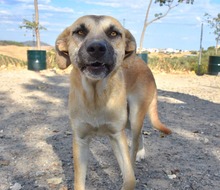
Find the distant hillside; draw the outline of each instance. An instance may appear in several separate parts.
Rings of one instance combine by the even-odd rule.
[[[25,46],[35,47],[36,45],[36,41],[26,41],[21,43]],[[44,42],[41,42],[41,46],[52,46]]]
[[[4,40],[0,40],[0,45],[3,46],[11,45],[22,46],[27,46],[32,47],[36,46],[36,42],[34,41],[30,41],[20,42],[12,41]],[[41,46],[52,46],[44,42],[41,42]]]
[[[20,42],[13,41],[1,40],[0,41],[0,45],[2,46],[13,45],[20,46],[24,46],[24,44]]]

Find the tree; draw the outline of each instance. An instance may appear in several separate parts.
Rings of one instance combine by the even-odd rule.
[[[35,21],[32,22],[28,20],[24,19],[23,20],[23,25],[20,26],[20,28],[26,28],[28,30],[33,30],[35,31],[35,35],[37,44],[36,43],[38,51],[40,48],[40,33],[39,31],[43,29],[46,30],[46,28],[40,25],[39,22],[38,4],[38,0],[34,0],[35,14]]]
[[[155,18],[149,21],[148,19],[149,19],[150,10],[153,2],[153,0],[150,0],[148,6],[146,13],[143,29],[141,34],[140,43],[139,48],[140,46],[140,51],[141,51],[143,47],[143,43],[146,30],[149,25],[158,20],[163,18],[163,17],[167,16],[170,11],[174,8],[178,6],[179,4],[184,2],[188,4],[193,4],[194,0],[176,0],[178,1],[172,0],[154,0],[155,3],[159,3],[161,7],[162,6],[166,6],[167,8],[167,10],[163,13],[161,13],[155,14]]]
[[[220,12],[216,17],[212,17],[210,14],[206,13],[205,14],[205,20],[209,25],[212,30],[213,28],[213,32],[216,38],[215,37],[216,43],[215,50],[216,52],[216,56],[218,52],[218,46],[220,39]]]

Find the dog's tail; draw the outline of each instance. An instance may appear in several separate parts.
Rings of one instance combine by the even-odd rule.
[[[148,112],[149,117],[151,122],[153,126],[153,127],[157,129],[165,134],[170,134],[173,132],[163,124],[161,122],[158,116],[157,103],[157,92],[155,92],[154,96],[151,103],[150,104]]]

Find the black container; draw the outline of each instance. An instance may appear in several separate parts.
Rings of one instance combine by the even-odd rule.
[[[38,71],[41,70],[45,70],[46,68],[46,51],[44,50],[29,50],[27,51],[28,61],[28,70]]]
[[[209,58],[208,73],[211,75],[216,75],[220,74],[220,56],[210,56]]]
[[[145,61],[146,64],[148,61],[148,54],[146,53],[139,53],[141,54],[137,54],[141,59]]]

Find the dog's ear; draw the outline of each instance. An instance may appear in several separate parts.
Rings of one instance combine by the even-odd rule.
[[[70,33],[70,29],[68,28],[66,28],[58,37],[56,41],[55,47],[56,51],[56,61],[58,65],[59,68],[62,69],[66,69],[71,63],[68,51],[68,40]]]
[[[126,39],[125,46],[126,46],[125,49],[125,59],[127,58],[133,54],[137,53],[136,52],[136,41],[134,37],[130,32],[129,30],[125,29],[125,41]]]

